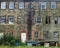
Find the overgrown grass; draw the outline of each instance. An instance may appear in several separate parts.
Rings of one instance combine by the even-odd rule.
[[[0,48],[60,48],[60,47],[50,47],[38,46],[5,46],[1,45]]]

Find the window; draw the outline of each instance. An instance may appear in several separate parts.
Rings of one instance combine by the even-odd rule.
[[[56,2],[51,2],[51,9],[56,9]]]
[[[14,16],[9,16],[8,18],[9,24],[13,24],[14,22]]]
[[[46,2],[41,2],[41,9],[46,9]]]
[[[6,16],[1,16],[1,24],[5,24],[6,22]]]
[[[14,2],[9,2],[9,9],[14,9]]]
[[[50,24],[50,16],[46,16],[46,24]]]
[[[9,36],[13,36],[13,32],[9,32],[8,36],[9,34]]]
[[[49,39],[49,32],[47,30],[45,33],[45,39]]]
[[[33,8],[33,4],[31,3],[29,3],[28,6],[28,8]]]
[[[24,9],[24,3],[23,2],[19,2],[19,9]]]
[[[60,24],[60,17],[58,16],[57,16],[53,19],[55,19],[55,24]]]
[[[55,17],[55,24],[58,24],[58,19],[59,18]]]
[[[58,32],[54,32],[53,35],[54,38],[58,38],[59,37],[59,33]]]
[[[38,38],[38,32],[34,32],[34,37],[37,38]]]
[[[37,17],[36,18],[36,23],[41,23],[41,19],[42,20],[40,16],[39,16]]]
[[[21,18],[22,17],[18,16],[17,21],[20,25],[21,22]]]
[[[1,9],[6,9],[6,2],[1,2]]]

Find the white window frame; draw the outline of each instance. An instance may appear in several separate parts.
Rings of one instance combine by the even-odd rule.
[[[56,9],[56,2],[51,2],[51,9]],[[53,8],[53,6],[54,6],[54,7]]]
[[[6,2],[1,2],[1,9],[6,9]]]
[[[9,24],[14,24],[14,16],[10,16],[8,18]],[[13,21],[11,21],[12,19],[11,18],[13,17]]]
[[[56,25],[57,24],[60,24],[60,16],[55,16],[55,21],[57,21]]]
[[[42,17],[41,16],[38,16],[36,17],[36,24],[41,24],[42,23]],[[40,20],[37,19],[40,18]],[[38,21],[38,22],[37,22]],[[40,21],[40,22],[39,21]],[[39,22],[39,23],[38,23]]]
[[[41,6],[40,5],[41,9],[47,9],[46,8],[46,2],[41,2]],[[45,6],[44,8],[42,6]]]
[[[24,9],[24,2],[19,2],[19,9]]]
[[[1,16],[1,24],[5,24],[6,22],[6,17],[5,16]]]
[[[58,17],[58,24],[60,24],[60,17]]]
[[[14,2],[9,2],[9,9],[14,9]],[[13,5],[12,6],[12,4],[13,4]]]
[[[58,24],[58,17],[55,17],[54,20],[55,20],[55,24]]]

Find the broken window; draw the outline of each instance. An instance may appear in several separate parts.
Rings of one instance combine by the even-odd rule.
[[[50,16],[46,16],[46,24],[50,24]]]

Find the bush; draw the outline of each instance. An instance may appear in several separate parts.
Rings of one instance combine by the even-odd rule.
[[[4,44],[3,43],[3,39],[0,39],[0,45]]]
[[[15,45],[16,41],[13,39],[11,40],[10,41],[10,45]]]
[[[16,38],[15,38],[12,36],[8,36],[4,35],[3,39],[0,39],[0,45],[4,44],[5,45],[16,45],[17,42],[18,44],[19,45],[24,45],[26,44],[22,43],[20,39]]]

